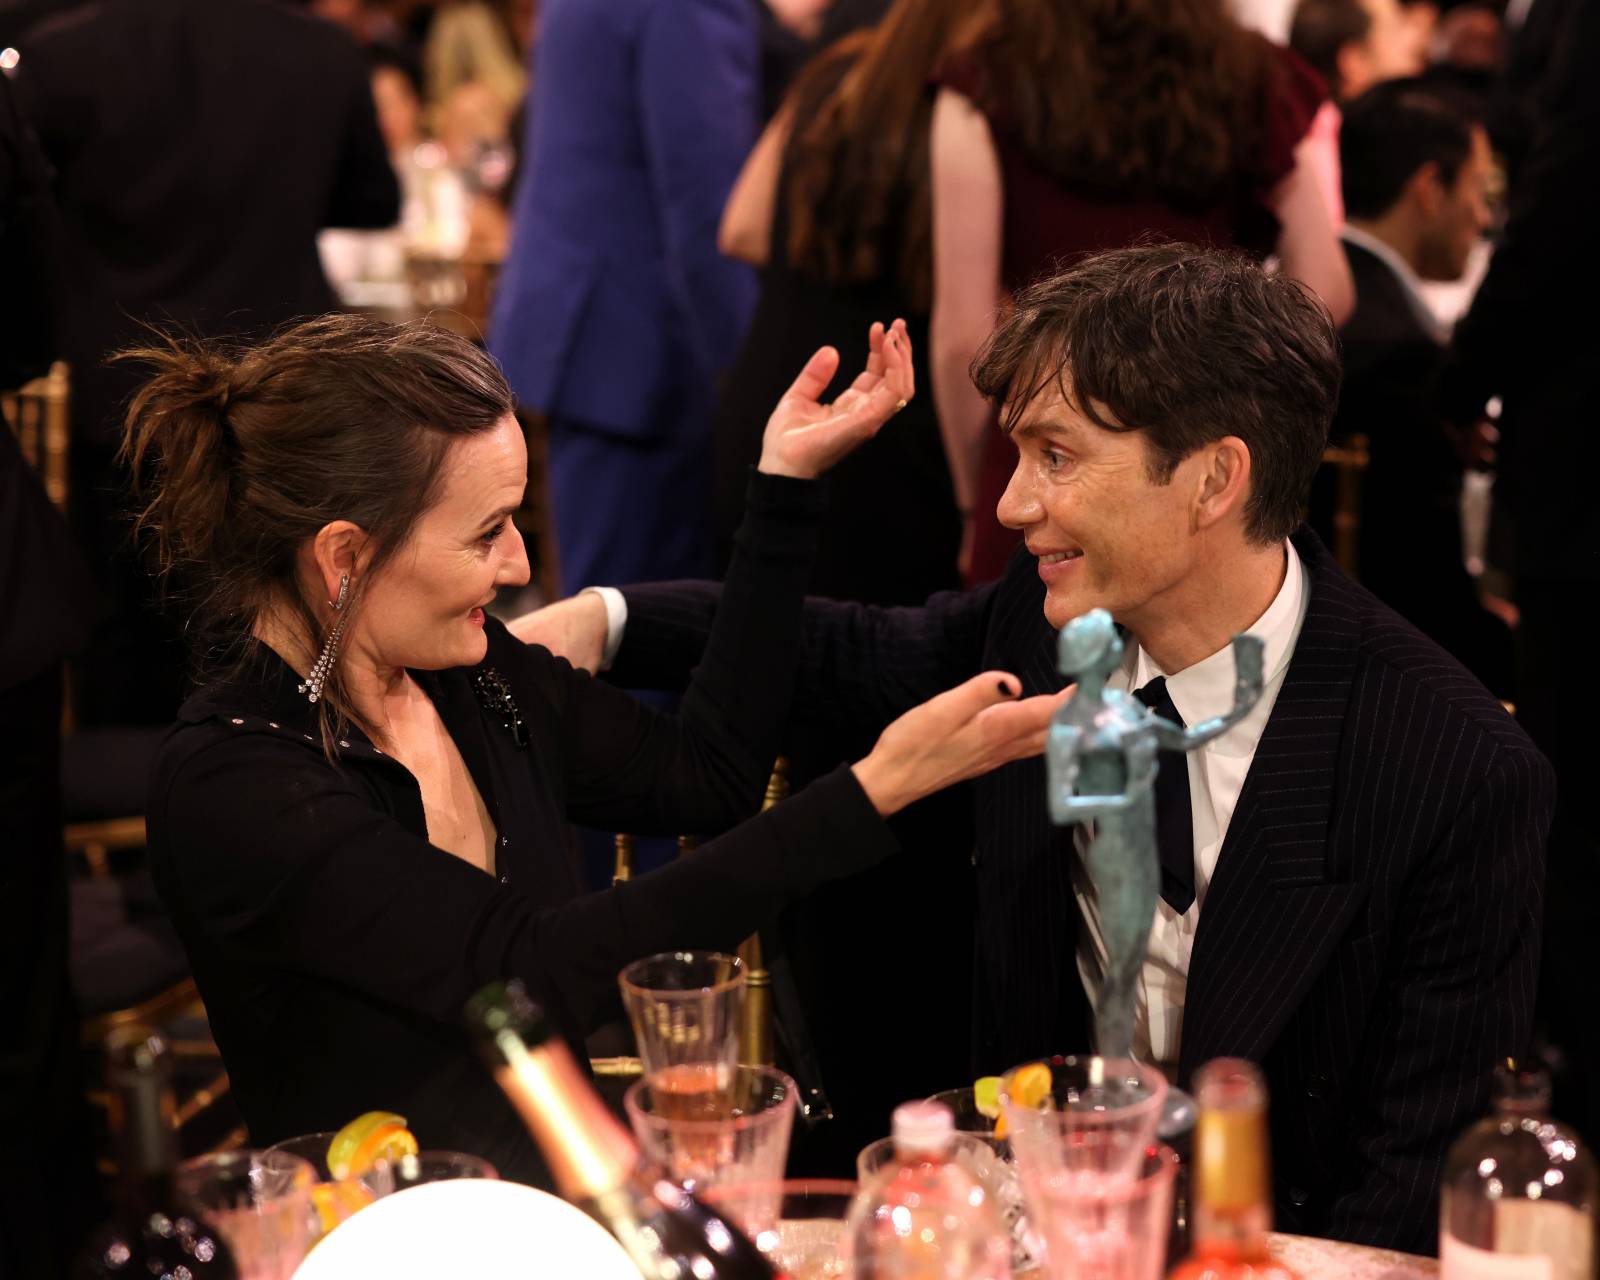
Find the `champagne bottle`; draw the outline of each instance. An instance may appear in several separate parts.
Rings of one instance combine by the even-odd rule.
[[[107,1046],[107,1077],[112,1093],[110,1121],[119,1158],[114,1216],[91,1235],[78,1259],[73,1275],[81,1280],[117,1277],[189,1276],[196,1280],[237,1280],[238,1270],[223,1239],[175,1195],[173,1177],[177,1162],[177,1136],[172,1122],[175,1106],[171,1086],[171,1066],[165,1042],[148,1028],[128,1027],[114,1033]]]
[[[589,1213],[617,1239],[647,1280],[773,1280],[773,1268],[739,1228],[644,1162],[630,1132],[606,1106],[564,1044],[517,981],[486,986],[468,1005],[467,1019],[482,1054],[541,1149],[562,1195]]]
[[[1194,1138],[1192,1250],[1188,1258],[1172,1271],[1170,1280],[1196,1280],[1203,1275],[1216,1280],[1248,1276],[1255,1280],[1298,1280],[1295,1273],[1272,1257],[1266,1240],[1272,1224],[1270,1164],[1266,1117],[1266,1089],[1258,1068],[1243,1059],[1217,1059],[1203,1066],[1194,1079],[1198,1118]]]
[[[1468,1129],[1448,1153],[1442,1184],[1440,1234],[1441,1276],[1446,1280],[1589,1280],[1594,1275],[1596,1214],[1600,1199],[1595,1162],[1573,1132],[1549,1120],[1550,1081],[1544,1070],[1507,1061],[1496,1070],[1492,1087],[1493,1115]]]

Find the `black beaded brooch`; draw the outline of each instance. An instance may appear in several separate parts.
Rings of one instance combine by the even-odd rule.
[[[526,748],[530,741],[528,728],[514,699],[509,685],[502,675],[493,667],[485,667],[474,676],[474,686],[478,702],[493,716],[499,717],[504,728],[508,731],[519,748]]]

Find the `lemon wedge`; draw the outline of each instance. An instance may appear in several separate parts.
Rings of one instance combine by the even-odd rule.
[[[361,1170],[353,1167],[358,1152],[377,1130],[386,1129],[391,1135],[396,1127],[405,1132],[406,1118],[395,1113],[386,1111],[370,1111],[359,1116],[339,1130],[330,1142],[327,1157],[328,1170],[335,1180],[342,1180]],[[373,1158],[368,1158],[365,1168]]]
[[[988,1119],[997,1119],[1000,1115],[999,1093],[1001,1081],[998,1076],[985,1076],[976,1080],[973,1087],[974,1105],[977,1112]]]

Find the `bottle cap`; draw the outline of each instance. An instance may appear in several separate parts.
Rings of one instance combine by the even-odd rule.
[[[892,1117],[892,1135],[897,1154],[943,1155],[950,1149],[955,1130],[953,1115],[949,1107],[942,1103],[922,1101],[905,1103],[896,1108]]]
[[[114,1085],[126,1084],[141,1078],[165,1078],[171,1071],[170,1054],[165,1040],[153,1027],[142,1024],[126,1024],[111,1030],[105,1042],[107,1079]]]
[[[553,1033],[542,1008],[533,1000],[519,979],[490,983],[478,991],[468,1002],[465,1013],[466,1025],[493,1066],[499,1063],[506,1037],[519,1041],[527,1049],[533,1049],[551,1039]]]
[[[1518,1060],[1508,1058],[1497,1065],[1492,1078],[1491,1088],[1493,1109],[1500,1116],[1542,1118],[1548,1115],[1551,1098],[1551,1082],[1549,1072],[1538,1062],[1530,1059]]]

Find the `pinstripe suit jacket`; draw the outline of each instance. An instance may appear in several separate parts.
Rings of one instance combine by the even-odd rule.
[[[1213,1056],[1239,1055],[1262,1063],[1271,1088],[1277,1222],[1281,1229],[1414,1250],[1432,1248],[1442,1156],[1453,1137],[1484,1110],[1494,1061],[1527,1046],[1535,991],[1546,835],[1553,805],[1554,775],[1522,730],[1457,662],[1339,571],[1314,535],[1303,529],[1294,540],[1309,572],[1310,598],[1303,629],[1226,835],[1195,940],[1182,1025],[1180,1079]],[[976,1070],[994,1072],[1036,1055],[1081,1050],[1090,1043],[1089,1015],[1075,960],[1080,918],[1070,882],[1071,832],[1049,823],[1042,758],[1011,764],[977,781]],[[795,715],[821,718],[858,737],[935,693],[989,667],[1016,672],[1029,695],[1062,687],[1034,560],[1020,553],[999,583],[904,610],[809,601]],[[635,685],[675,683],[695,660],[716,604],[716,588],[700,583],[628,589],[629,621],[614,677]]]

